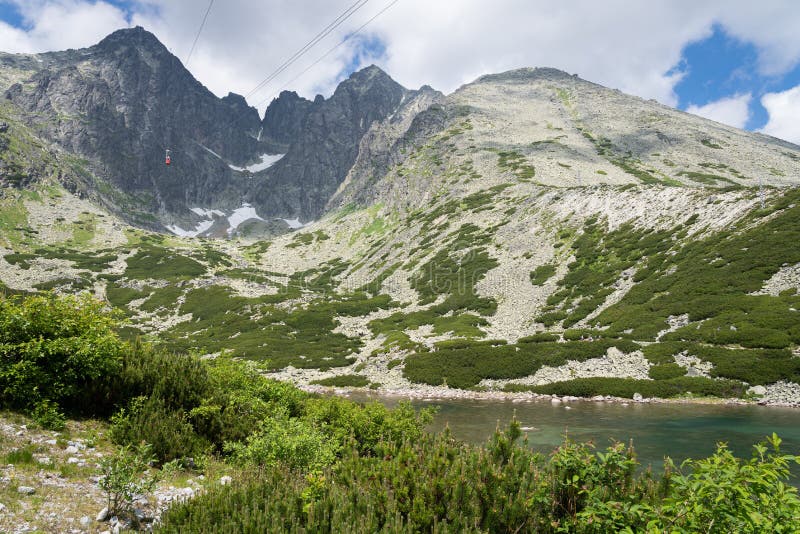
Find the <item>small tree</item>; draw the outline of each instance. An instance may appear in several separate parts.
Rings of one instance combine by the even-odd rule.
[[[120,517],[129,515],[135,523],[137,517],[132,513],[134,501],[137,495],[148,494],[152,492],[159,479],[158,472],[150,468],[150,464],[155,461],[150,444],[143,443],[134,449],[129,446],[122,447],[115,455],[102,459],[101,468],[102,477],[99,482],[100,487],[106,492],[109,514]]]

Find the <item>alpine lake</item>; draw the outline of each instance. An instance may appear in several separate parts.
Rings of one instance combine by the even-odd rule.
[[[583,400],[553,404],[548,400],[518,401],[459,399],[411,399],[414,408],[433,407],[438,409],[429,430],[439,431],[448,426],[454,438],[477,444],[486,443],[498,427],[505,429],[514,416],[519,421],[531,448],[547,455],[568,436],[570,440],[593,443],[597,450],[602,450],[615,441],[632,443],[640,465],[659,471],[663,468],[664,457],[668,456],[678,465],[687,458],[703,458],[712,455],[718,442],[724,442],[739,458],[750,458],[753,445],[775,432],[782,440],[781,449],[783,453],[800,455],[800,412],[798,408],[696,403],[640,403],[596,402]],[[357,401],[378,401],[392,407],[406,398],[354,392],[347,397]],[[797,486],[800,466],[793,466],[793,484]]]

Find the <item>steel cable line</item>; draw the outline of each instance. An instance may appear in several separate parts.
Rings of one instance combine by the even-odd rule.
[[[313,38],[290,57],[268,76],[263,80],[252,90],[245,95],[246,99],[253,95],[283,72],[309,50],[318,43],[349,18],[370,0],[358,0],[330,23]]]
[[[326,52],[293,78],[286,82],[278,91],[254,105],[256,108],[271,98],[273,98],[278,95],[281,91],[285,89],[292,83],[301,77],[324,59],[349,40],[357,35],[368,25],[399,1],[400,0],[394,0],[354,31],[348,35],[341,41]]]
[[[202,21],[198,31],[195,37],[192,45],[190,50],[184,63],[184,67],[188,67],[189,61],[194,51],[200,35],[203,29],[209,14],[215,0],[210,0],[209,4]]]

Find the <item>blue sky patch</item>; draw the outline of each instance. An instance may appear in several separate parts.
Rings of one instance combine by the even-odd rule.
[[[24,21],[16,5],[6,1],[0,0],[0,19],[12,26],[20,28],[29,29],[24,25]]]
[[[800,66],[796,66],[790,71],[780,76],[768,77],[761,75],[758,68],[758,51],[754,44],[742,41],[728,34],[722,26],[715,25],[711,35],[706,39],[688,44],[683,50],[681,61],[669,73],[684,72],[684,76],[674,89],[678,99],[678,108],[684,110],[691,104],[702,106],[720,99],[746,93],[752,93],[749,111],[750,116],[745,128],[751,130],[763,127],[769,118],[767,112],[761,104],[760,100],[764,93],[784,91],[800,84]]]

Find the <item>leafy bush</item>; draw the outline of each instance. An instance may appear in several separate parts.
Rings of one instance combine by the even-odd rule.
[[[267,418],[262,420],[257,430],[248,436],[245,443],[239,442],[225,443],[225,452],[230,455],[232,461],[243,465],[272,466],[280,463],[294,469],[318,469],[333,463],[338,449],[337,445],[330,437],[307,422],[296,418]]]
[[[38,403],[34,408],[31,414],[33,420],[45,429],[50,430],[61,430],[65,427],[66,421],[64,414],[59,410],[57,405],[51,401],[45,399]]]
[[[518,390],[525,389],[539,393],[559,395],[569,395],[587,397],[598,395],[609,395],[627,398],[632,398],[635,393],[639,393],[645,397],[669,398],[690,393],[701,396],[712,396],[729,398],[740,397],[746,388],[741,382],[730,380],[717,380],[701,377],[684,377],[665,380],[642,380],[627,378],[598,377],[590,378],[581,378],[539,386],[519,387],[514,388]]]
[[[655,380],[666,380],[674,378],[681,377],[686,375],[687,369],[675,363],[668,363],[664,364],[661,364],[650,367],[648,373],[649,377]]]
[[[128,407],[122,409],[113,416],[109,435],[112,441],[120,445],[129,445],[133,446],[145,441],[152,446],[152,453],[160,463],[196,456],[205,452],[208,448],[208,443],[195,432],[184,412],[168,409],[161,399],[153,397],[149,398],[139,397],[132,400]]]
[[[538,267],[530,273],[530,279],[532,284],[537,286],[542,285],[555,274],[556,270],[556,266],[552,264],[546,264]]]
[[[369,384],[369,380],[365,376],[350,374],[345,375],[340,375],[310,382],[316,384],[333,387],[364,387]]]
[[[91,415],[102,410],[108,393],[108,378],[118,375],[125,346],[114,331],[115,319],[104,308],[102,304],[88,295],[59,297],[49,294],[25,298],[0,299],[0,405],[16,409],[32,409],[43,401],[50,401],[55,409],[77,414]]]
[[[544,533],[567,532],[595,533],[622,532],[793,532],[800,514],[797,489],[785,483],[789,476],[789,463],[800,461],[800,457],[780,454],[777,437],[772,437],[773,450],[769,453],[765,444],[756,446],[751,460],[738,460],[722,445],[711,458],[690,462],[691,473],[683,476],[667,461],[667,470],[658,478],[648,471],[639,471],[634,451],[617,442],[602,452],[592,450],[590,445],[566,441],[546,458],[530,450],[521,438],[520,424],[514,420],[506,432],[499,431],[483,448],[454,441],[447,432],[401,443],[381,442],[375,455],[347,454],[335,465],[320,472],[304,475],[281,465],[248,475],[235,486],[215,486],[196,498],[170,507],[162,516],[159,532],[217,531],[244,532],[507,532]]]
[[[133,512],[134,500],[141,495],[146,495],[153,491],[158,480],[158,472],[150,469],[150,464],[154,459],[149,445],[143,444],[134,448],[127,446],[120,448],[114,455],[104,457],[101,461],[101,477],[97,484],[106,494],[108,510],[111,516],[129,517],[136,522],[136,516]]]

